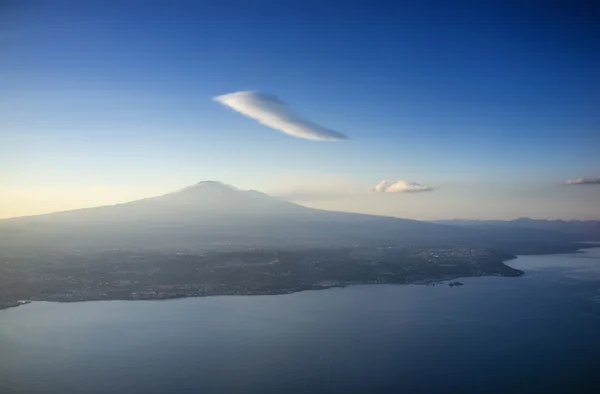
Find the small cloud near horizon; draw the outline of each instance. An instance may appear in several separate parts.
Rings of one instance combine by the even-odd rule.
[[[245,116],[255,120],[264,125],[295,137],[319,141],[337,141],[350,139],[347,136],[337,131],[329,129],[305,119],[300,116],[293,113],[289,107],[275,96],[258,92],[248,91],[240,91],[232,93],[226,94],[214,97],[214,100],[224,105]]]
[[[382,181],[369,191],[380,193],[412,193],[433,191],[434,188],[427,186],[414,182],[410,182],[402,180],[390,181],[386,180]]]
[[[600,184],[600,176],[595,176],[597,177],[585,177],[567,180],[565,183],[569,185],[593,185]]]

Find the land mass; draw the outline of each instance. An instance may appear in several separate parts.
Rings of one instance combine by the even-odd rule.
[[[514,277],[522,275],[522,271],[507,266],[503,262],[516,256],[506,253],[470,248],[440,248],[375,247],[371,248],[352,248],[297,250],[251,250],[239,252],[147,251],[109,250],[83,254],[62,254],[46,255],[36,264],[25,264],[17,259],[1,262],[0,271],[0,308],[19,306],[24,300],[68,302],[72,301],[161,299],[221,295],[254,295],[281,294],[357,284],[412,283],[427,284],[459,277],[492,275]]]

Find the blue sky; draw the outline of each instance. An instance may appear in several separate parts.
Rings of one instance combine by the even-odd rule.
[[[600,185],[563,185],[567,179],[600,176],[600,43],[599,10],[582,2],[438,1],[400,2],[392,8],[370,2],[305,2],[61,1],[8,2],[0,20],[0,87],[0,218],[108,203],[164,193],[208,178],[282,195],[316,207],[428,219],[457,217],[508,218],[522,216],[600,219]],[[213,100],[215,96],[247,89],[276,95],[304,117],[350,136],[349,141],[319,142],[291,137],[231,111]],[[384,179],[417,182],[436,189],[426,193],[362,194]]]

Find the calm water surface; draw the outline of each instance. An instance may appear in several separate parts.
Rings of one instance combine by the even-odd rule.
[[[165,301],[116,301],[61,304],[40,302],[0,312],[0,393],[369,393],[420,393],[447,392],[480,393],[583,392],[600,393],[600,247],[583,254],[520,257],[508,263],[527,272],[520,278],[465,278],[463,287],[399,285],[373,285],[273,296],[195,298]]]

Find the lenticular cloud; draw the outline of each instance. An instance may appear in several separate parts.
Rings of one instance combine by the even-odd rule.
[[[240,91],[215,97],[216,101],[234,110],[267,126],[298,138],[302,138],[320,141],[336,141],[349,139],[346,135],[309,121],[293,113],[289,107],[275,96],[251,91]]]

